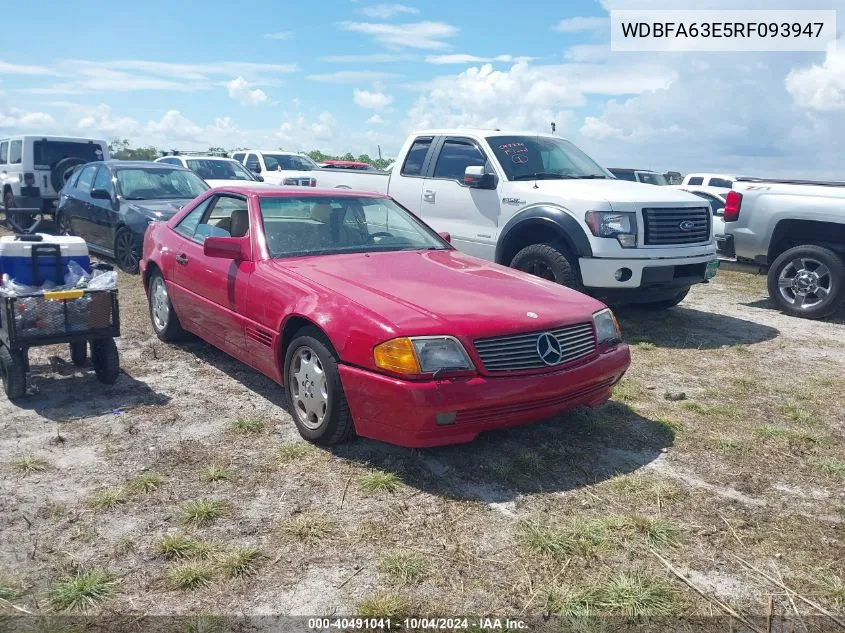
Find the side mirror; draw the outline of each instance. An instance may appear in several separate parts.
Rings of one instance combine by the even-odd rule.
[[[449,243],[451,243],[451,234],[448,232],[438,232],[438,235],[444,240]]]
[[[91,198],[101,200],[107,200],[111,201],[112,197],[111,193],[104,189],[93,189],[90,194]]]
[[[497,179],[495,174],[485,173],[485,166],[468,166],[465,171],[463,184],[468,187],[482,189],[495,189],[497,185]]]
[[[260,182],[264,182],[264,180],[263,176],[257,175],[256,176],[256,180]]]
[[[248,236],[245,237],[207,237],[204,242],[203,247],[203,252],[205,256],[214,258],[229,259],[237,261],[251,261],[250,241]]]

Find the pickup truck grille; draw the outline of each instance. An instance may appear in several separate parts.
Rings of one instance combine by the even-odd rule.
[[[711,228],[711,212],[709,208],[664,208],[656,209],[645,208],[643,212],[645,223],[645,230],[644,245],[653,245],[689,244],[709,241]]]
[[[490,372],[506,372],[554,367],[558,367],[593,354],[596,350],[596,342],[592,323],[584,323],[576,325],[538,332],[475,340],[474,344],[477,352],[486,370]],[[538,350],[538,339],[546,333],[550,334],[557,340],[562,352],[559,361],[555,352],[550,358],[547,354],[547,360],[558,361],[551,364],[542,359]]]

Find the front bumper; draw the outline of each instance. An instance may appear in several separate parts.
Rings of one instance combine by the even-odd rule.
[[[675,258],[628,259],[616,258],[580,258],[579,263],[583,285],[588,289],[595,289],[599,295],[605,290],[617,290],[674,287],[678,288],[705,281],[706,264],[717,259],[713,251],[698,256]],[[624,271],[620,279],[616,279],[617,271]]]
[[[722,235],[717,235],[715,239],[717,244],[717,255],[723,259],[736,259],[736,252],[733,235],[724,234]]]
[[[401,446],[419,448],[471,442],[480,432],[510,427],[540,420],[580,406],[599,406],[610,398],[612,387],[624,374],[630,363],[630,353],[627,345],[621,344],[600,354],[591,361],[573,368],[552,373],[495,378],[483,376],[415,382],[395,378],[347,365],[339,366],[343,388],[359,435]]]

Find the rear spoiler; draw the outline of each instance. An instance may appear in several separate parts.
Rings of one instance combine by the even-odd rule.
[[[775,179],[744,177],[740,177],[735,179],[735,182],[764,183],[780,184],[803,185],[828,186],[835,187],[845,187],[845,182],[841,181],[823,181],[811,180],[789,179]]]

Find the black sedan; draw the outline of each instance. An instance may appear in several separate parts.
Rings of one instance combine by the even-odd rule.
[[[79,168],[69,179],[61,191],[56,216],[59,233],[83,237],[92,251],[114,258],[121,269],[132,274],[137,272],[142,250],[144,232],[151,221],[168,219],[209,186],[191,170],[166,164],[138,161],[113,160],[89,163]]]

